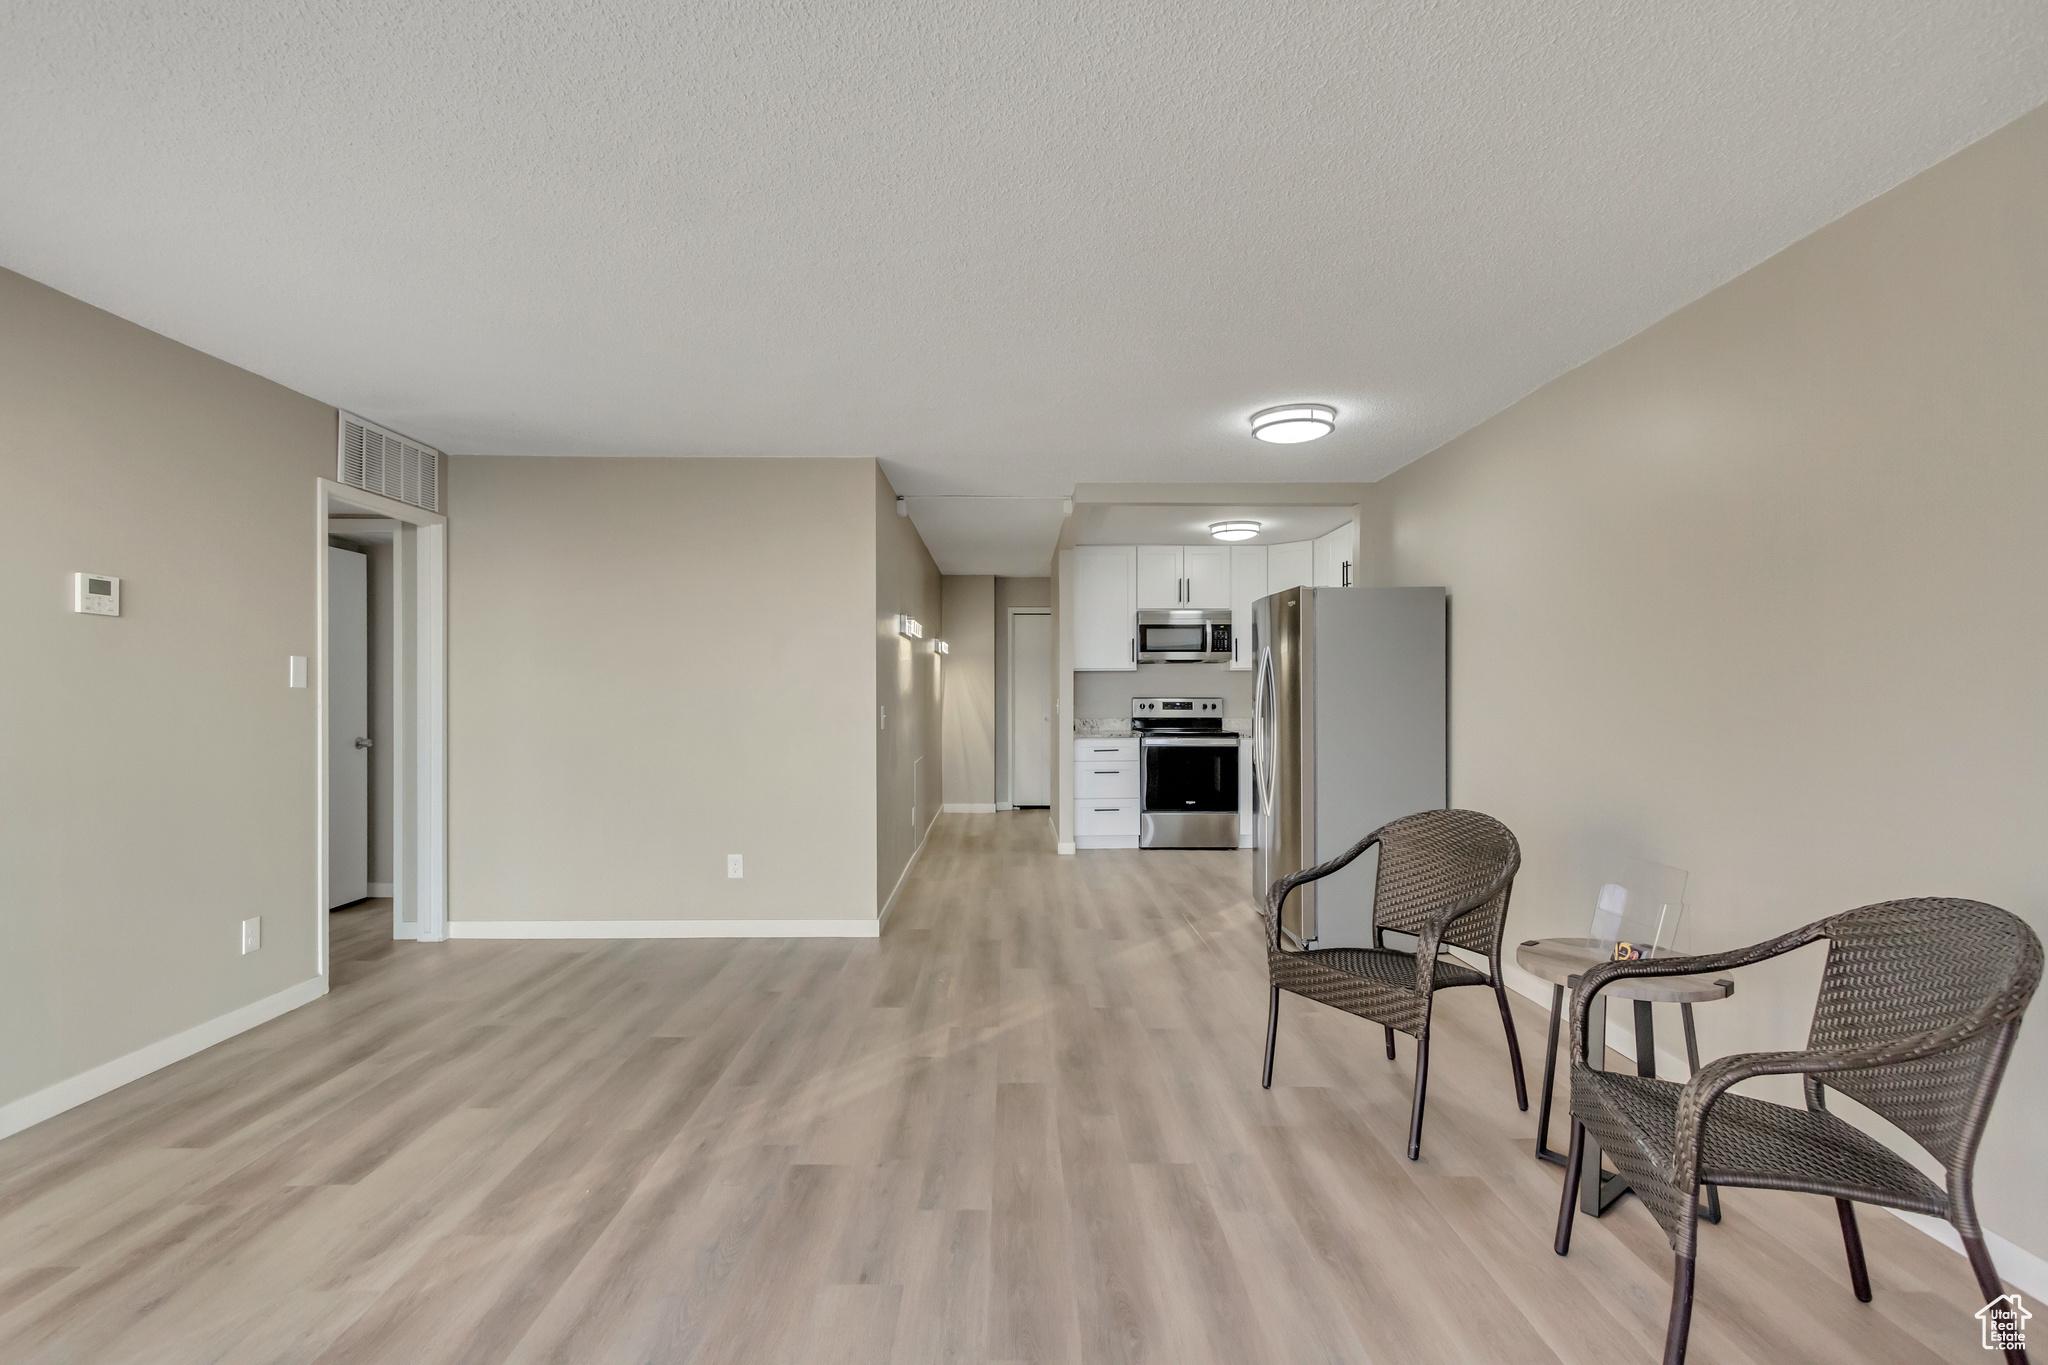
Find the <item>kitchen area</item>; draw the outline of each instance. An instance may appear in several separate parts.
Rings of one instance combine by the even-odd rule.
[[[1101,509],[1061,551],[1059,598],[1071,722],[1056,739],[1070,768],[1060,850],[1251,849],[1253,885],[1335,855],[1385,820],[1447,804],[1447,611],[1441,588],[1354,588],[1358,549],[1357,508],[1240,505],[1231,508],[1114,506]],[[1364,944],[1374,870],[1370,857],[1290,901],[1285,930],[1296,944]]]

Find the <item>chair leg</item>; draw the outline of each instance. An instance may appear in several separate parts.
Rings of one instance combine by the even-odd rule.
[[[1266,1041],[1262,1082],[1262,1088],[1271,1089],[1277,1033],[1278,1013],[1280,989],[1277,985],[1270,988],[1269,1021]]]
[[[1389,1061],[1396,1059],[1395,1030],[1390,1027],[1385,1027],[1385,1040],[1386,1056]]]
[[[1665,1365],[1682,1365],[1685,1358],[1693,1297],[1695,1258],[1687,1254],[1675,1257],[1672,1300],[1663,1360]]]
[[[1865,1304],[1873,1301],[1863,1247],[1853,1202],[1837,1198],[1836,1203],[1849,1265],[1852,1287],[1857,1299]]]
[[[1419,1160],[1420,1141],[1424,1112],[1429,1052],[1428,1036],[1426,1032],[1418,1037],[1416,1053],[1416,1076],[1414,1088],[1408,1153],[1411,1161]]]
[[[1496,978],[1495,987],[1496,995],[1506,1034],[1509,1054],[1519,1109],[1525,1113],[1528,1109],[1528,1098],[1517,1032],[1512,1016],[1504,986]]]
[[[1574,1118],[1572,1125],[1569,1152],[1565,1164],[1566,1174],[1554,1243],[1555,1253],[1560,1256],[1568,1255],[1574,1218],[1577,1206],[1586,1133],[1584,1123]]]
[[[1989,1303],[2006,1292],[1981,1234],[1962,1234],[1963,1244],[1985,1302]],[[2004,1354],[2009,1365],[2026,1365],[2028,1354],[2025,1350],[2006,1350]]]

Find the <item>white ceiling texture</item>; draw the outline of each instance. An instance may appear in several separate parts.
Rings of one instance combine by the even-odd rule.
[[[1076,481],[1368,481],[1400,466],[1871,197],[2048,99],[2048,8],[2034,0],[1613,0],[1609,3],[986,3],[976,0],[515,3],[508,1],[9,0],[0,23],[0,264],[300,390],[457,453],[689,456],[878,456],[900,492],[1062,496]],[[948,570],[987,573],[1046,523],[989,501],[919,518]],[[1338,434],[1291,448],[1251,441],[1245,416],[1289,399],[1334,403]]]

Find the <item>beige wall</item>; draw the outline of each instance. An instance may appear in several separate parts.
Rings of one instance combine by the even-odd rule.
[[[1514,938],[1584,933],[1597,885],[1631,853],[1687,869],[1696,949],[1748,944],[1839,909],[1912,894],[1975,897],[2007,907],[2048,931],[2048,627],[2048,111],[2039,111],[1865,206],[1383,482],[1365,512],[1382,533],[1381,581],[1448,586],[1453,615],[1452,800],[1502,817],[1525,851],[1510,930]],[[1978,1190],[1988,1226],[2039,1255],[2048,1254],[2048,1168],[2033,1148],[2048,1121],[2048,1003],[2037,999],[1982,1150]],[[1811,954],[1791,966],[1747,972],[1735,1000],[1697,1011],[1705,1054],[1801,1043],[1819,963]]]
[[[0,270],[0,472],[15,515],[0,542],[0,895],[0,1105],[315,977],[316,692],[287,687],[287,656],[316,654],[315,577],[320,548],[314,480],[335,473],[335,410],[11,273]],[[71,574],[84,570],[123,578],[123,615],[110,620],[71,612]],[[263,948],[239,953],[239,921],[263,917]]]
[[[896,494],[878,465],[869,460],[873,492],[873,613],[875,674],[866,723],[874,737],[874,799],[875,895],[885,909],[943,802],[940,657],[931,648],[943,618],[941,575],[911,520],[896,513]],[[914,640],[897,633],[897,614],[908,613],[926,627],[924,637]],[[880,729],[874,704],[888,707],[888,726]]]
[[[942,665],[944,800],[948,806],[991,807],[995,800],[995,577],[987,575],[943,577],[943,611],[941,629],[950,649]]]
[[[449,462],[450,542],[450,871],[452,920],[862,919],[875,916],[875,693],[870,650],[876,534],[873,461],[455,457]],[[745,878],[727,879],[725,856],[745,855]]]

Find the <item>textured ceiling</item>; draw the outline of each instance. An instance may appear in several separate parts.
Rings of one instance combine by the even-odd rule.
[[[491,3],[10,0],[0,25],[0,263],[250,369],[459,453],[880,456],[900,492],[1063,493],[1077,480],[1359,480],[1389,472],[1867,199],[2048,99],[2048,7],[2031,0],[1779,4],[1776,0],[1519,4],[917,3]],[[1298,398],[1336,403],[1340,433],[1305,447],[1260,446],[1242,424],[1251,409]]]

